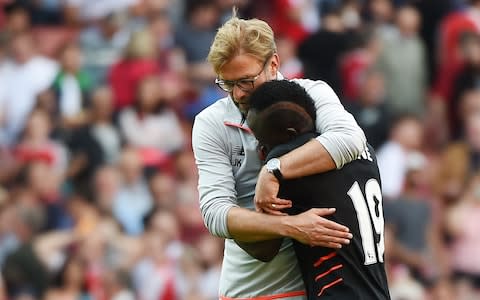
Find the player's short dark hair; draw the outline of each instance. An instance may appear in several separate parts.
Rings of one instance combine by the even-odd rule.
[[[280,144],[286,143],[299,134],[315,131],[315,124],[316,112],[313,100],[308,94],[303,87],[294,82],[286,80],[275,80],[264,83],[251,94],[250,98],[249,125],[258,140],[260,145],[267,148],[270,148]]]
[[[302,86],[292,81],[286,80],[273,80],[264,83],[253,92],[250,97],[250,109],[254,109],[260,112],[276,103],[283,102],[291,102],[303,107],[315,123],[316,117],[316,111],[314,101]]]

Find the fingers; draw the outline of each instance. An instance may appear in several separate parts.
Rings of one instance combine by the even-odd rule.
[[[292,206],[292,201],[280,198],[275,198],[273,204],[277,205],[278,206],[282,206],[284,208],[288,208]]]
[[[324,227],[328,229],[330,229],[336,232],[343,233],[347,233],[350,235],[351,235],[349,232],[349,228],[343,225],[337,223],[333,221],[327,219],[323,219],[321,222]]]
[[[256,201],[256,211],[261,212],[263,212],[275,215],[286,215],[285,213],[281,212],[283,210],[292,207],[292,202],[289,200],[279,198],[275,198],[270,202],[262,202]]]
[[[263,201],[265,202],[256,201],[256,206],[260,207],[261,208],[267,208],[280,210],[282,209],[289,208],[292,206],[292,202],[289,200],[287,200],[279,198],[274,198],[270,201]]]
[[[318,240],[315,240],[310,243],[311,246],[321,246],[325,247],[338,249],[342,248],[343,245],[347,245],[350,244],[350,238],[352,237],[342,236],[337,236],[333,233],[331,232],[329,233],[325,233],[325,235],[322,235],[322,238]]]
[[[263,210],[262,208],[262,212],[264,212],[268,214],[279,216],[283,216],[288,214],[282,212],[282,211],[275,209],[264,208]]]
[[[333,214],[337,210],[334,208],[312,208],[311,211],[320,216],[324,216]]]
[[[342,225],[330,220],[322,218],[321,223],[321,225],[326,227],[327,228],[340,231],[349,232],[349,228],[343,225]],[[315,208],[311,210],[316,214],[321,217],[333,214],[336,210],[335,208]]]
[[[336,238],[347,239],[351,239],[353,236],[349,231],[334,229],[329,228],[325,226],[324,226],[323,230],[320,232],[324,235],[329,238],[335,239]]]

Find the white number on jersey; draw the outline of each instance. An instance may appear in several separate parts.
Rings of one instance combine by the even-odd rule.
[[[363,194],[357,181],[353,184],[347,194],[348,194],[352,201],[357,214],[358,223],[362,241],[362,245],[365,257],[364,265],[368,265],[383,261],[383,257],[385,248],[384,243],[384,222],[382,202],[382,195],[380,185],[376,179],[369,179],[365,186],[365,197]],[[377,243],[375,243],[375,238],[376,234],[380,237]]]

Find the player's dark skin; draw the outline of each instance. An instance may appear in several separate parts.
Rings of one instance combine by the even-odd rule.
[[[366,299],[389,300],[388,284],[384,267],[383,224],[381,181],[374,151],[369,144],[362,155],[341,169],[295,179],[283,179],[279,177],[279,197],[292,200],[292,207],[284,210],[287,214],[296,215],[312,208],[334,207],[338,210],[331,216],[331,220],[349,227],[354,235],[352,243],[340,250],[321,247],[312,247],[293,240],[293,244],[303,278],[308,299]],[[259,88],[251,95],[250,108],[247,118],[248,125],[257,139],[265,161],[284,155],[318,137],[315,127],[316,117],[315,104],[308,92],[292,81],[272,81]],[[264,262],[272,261],[282,245],[282,238],[258,243],[238,243],[240,247],[253,257]]]
[[[314,131],[314,122],[307,113],[300,106],[290,102],[281,102],[271,107],[283,111],[284,116],[285,126],[272,126],[271,122],[265,118],[268,113],[269,109],[259,112],[255,109],[250,109],[247,118],[247,122],[254,133],[259,143],[258,149],[260,158],[264,160],[271,149],[278,145],[284,144],[302,134]],[[283,238],[256,242],[245,242],[235,241],[239,246],[251,256],[263,262],[270,262],[277,254],[283,241]],[[287,126],[288,119],[296,118],[295,123],[292,119],[291,126]],[[299,120],[299,115],[304,120]]]

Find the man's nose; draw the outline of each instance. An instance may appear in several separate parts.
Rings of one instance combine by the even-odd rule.
[[[232,91],[233,98],[236,100],[237,100],[241,99],[247,95],[247,93],[241,89],[236,85],[234,85],[234,87]]]

